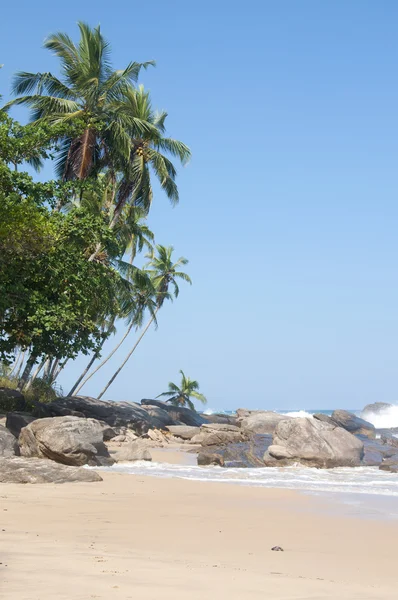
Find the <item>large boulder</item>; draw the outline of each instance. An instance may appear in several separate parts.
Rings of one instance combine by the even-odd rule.
[[[31,458],[14,457],[0,459],[0,483],[29,483],[33,484],[38,483],[55,483],[78,482],[97,482],[102,480],[99,474],[92,470],[58,464],[50,460]]]
[[[368,418],[368,416],[381,414],[387,411],[393,407],[393,405],[389,403],[381,402],[377,402],[366,405],[361,412],[361,416],[364,420]]]
[[[4,387],[0,387],[0,413],[6,413],[10,411],[17,410],[23,410],[25,406],[25,399],[24,395],[20,392],[16,390]]]
[[[22,428],[27,426],[30,423],[36,419],[30,415],[26,413],[20,412],[8,412],[6,418],[6,426],[9,431],[17,438],[18,438]]]
[[[385,442],[383,438],[379,439],[372,439],[366,436],[360,435],[355,437],[357,437],[364,443],[364,455],[362,461],[362,465],[367,466],[378,466],[382,463],[384,459],[391,457],[398,452],[398,448]],[[398,442],[398,439],[394,439]]]
[[[0,425],[0,457],[12,457],[19,454],[19,449],[18,445],[17,440],[13,434],[4,427]]]
[[[58,398],[54,401],[46,406],[47,411],[53,416],[62,416],[66,415],[79,416],[94,419],[105,422],[112,427],[118,427],[127,426],[135,431],[140,435],[147,432],[151,428],[155,427],[156,423],[145,408],[138,404],[130,402],[122,402],[104,401],[84,396],[69,396],[71,397]]]
[[[202,447],[210,446],[216,446],[233,444],[241,442],[245,439],[241,432],[238,430],[237,432],[233,431],[212,430],[208,433],[201,432],[200,436],[201,442]],[[196,436],[192,440],[194,443]]]
[[[331,419],[339,426],[346,430],[355,435],[365,435],[371,438],[375,438],[376,434],[375,427],[370,423],[345,410],[335,410],[332,414]]]
[[[264,457],[264,462],[266,466],[302,464],[306,466],[324,468],[356,466],[360,466],[364,451],[363,442],[344,429],[315,419],[303,418],[294,418],[282,421],[277,426],[273,438],[273,442]]]
[[[253,412],[246,411],[250,413],[240,419],[241,430],[249,434],[272,434],[275,430],[279,422],[293,418],[270,411],[251,411]],[[244,409],[240,409],[237,413],[243,414]]]
[[[149,405],[144,408],[148,413],[152,419],[154,427],[161,429],[166,429],[170,426],[174,426],[179,423],[173,419],[169,412],[157,406],[151,406]]]
[[[114,464],[103,441],[104,426],[94,419],[88,419],[71,416],[39,419],[34,421],[21,430],[19,438],[20,454],[25,457],[47,458],[66,465],[80,466],[85,464],[106,466]]]
[[[149,444],[145,440],[137,439],[137,440],[123,444],[119,447],[115,448],[109,448],[111,453],[112,458],[117,462],[142,461],[151,461],[152,457],[149,450]]]
[[[168,426],[167,429],[173,436],[180,438],[184,440],[190,440],[196,435],[200,433],[200,427],[195,427],[183,425],[175,425],[173,426]]]
[[[183,424],[196,427],[199,427],[207,421],[198,413],[185,407],[176,406],[154,399],[143,399],[141,402],[142,407],[147,410],[151,407],[155,406],[166,411],[174,421]]]
[[[211,446],[203,447],[198,455],[198,465],[209,465],[214,464],[222,466],[235,468],[242,467],[252,468],[255,467],[259,468],[264,466],[263,456],[266,451],[272,442],[272,435],[255,434],[247,441],[218,446]]]

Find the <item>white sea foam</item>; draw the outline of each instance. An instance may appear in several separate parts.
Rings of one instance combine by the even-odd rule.
[[[151,463],[137,462],[135,463],[120,463],[111,467],[107,467],[99,470],[139,475],[147,475],[165,478],[178,478],[202,481],[231,483],[249,486],[303,490],[310,492],[333,492],[362,494],[398,497],[398,476],[372,467],[324,469],[317,469],[300,467],[270,468],[227,469],[219,467],[205,467],[174,465],[162,463]]]
[[[372,423],[375,427],[380,429],[385,428],[389,428],[398,427],[398,405],[394,405],[379,412],[368,412],[364,413],[363,418]]]
[[[313,418],[313,414],[306,412],[308,411],[303,410],[299,410],[297,411],[293,411],[284,413],[282,414],[286,414],[288,416],[296,418]]]

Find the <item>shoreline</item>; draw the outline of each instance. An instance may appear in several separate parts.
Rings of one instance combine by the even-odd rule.
[[[231,485],[227,487],[218,483],[102,473],[103,483],[89,483],[30,485],[3,484],[0,488],[2,524],[0,592],[5,600],[67,600],[133,598],[152,599],[160,595],[166,600],[188,598],[196,600],[207,594],[229,599],[263,598],[265,593],[274,599],[325,598],[390,600],[395,594],[398,581],[395,564],[398,523],[354,518],[330,513],[326,502],[322,499],[293,491]],[[274,545],[282,546],[285,552],[271,552]]]

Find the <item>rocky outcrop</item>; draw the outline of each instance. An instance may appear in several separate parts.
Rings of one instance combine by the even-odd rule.
[[[0,483],[29,483],[33,484],[38,483],[96,482],[103,481],[99,474],[92,470],[58,464],[50,460],[30,458],[15,457],[0,459]]]
[[[106,466],[114,464],[103,441],[104,426],[94,419],[88,419],[71,416],[39,419],[34,421],[21,430],[18,442],[22,456],[27,457],[47,458],[66,465],[80,466],[85,464]]]
[[[154,427],[161,429],[167,429],[168,426],[172,426],[176,425],[176,422],[166,410],[157,406],[153,406],[147,405],[145,409],[151,417]]]
[[[264,462],[263,458],[264,454],[272,442],[272,436],[268,435],[254,434],[249,440],[222,446],[211,446],[203,447],[198,456],[198,465],[217,464],[228,468],[259,467],[264,467]]]
[[[168,426],[167,429],[172,435],[178,438],[182,438],[184,440],[190,440],[196,435],[200,433],[200,427],[194,427],[183,425],[175,425],[173,426]]]
[[[0,457],[12,457],[19,454],[19,449],[18,445],[17,440],[13,434],[4,427],[0,425]]]
[[[151,461],[152,457],[149,450],[149,444],[144,440],[137,439],[137,440],[130,442],[122,444],[118,448],[108,446],[112,459],[118,462],[141,461]]]
[[[240,409],[236,412],[239,416],[241,430],[249,434],[272,434],[275,430],[278,423],[284,420],[288,420],[293,418],[276,413],[272,411],[247,411],[244,409]]]
[[[391,457],[384,460],[383,461],[379,467],[380,470],[382,470],[394,473],[398,473],[398,454],[395,454],[395,455]]]
[[[6,426],[9,431],[17,438],[18,438],[22,428],[27,426],[30,423],[36,419],[30,415],[26,413],[20,412],[8,412],[6,418]]]
[[[105,422],[112,427],[119,427],[126,426],[132,429],[140,435],[141,435],[158,424],[143,407],[136,403],[124,402],[107,402],[84,396],[75,396],[60,398],[45,406],[48,413],[52,416],[63,416],[68,415],[77,416],[94,419]]]
[[[0,387],[0,413],[6,413],[10,411],[19,410],[24,410],[25,404],[25,399],[24,395],[20,392],[16,390],[4,387]]]
[[[306,466],[324,468],[351,466],[360,466],[364,451],[364,447],[361,441],[344,429],[315,419],[303,418],[296,418],[282,421],[277,426],[273,438],[273,442],[264,456],[264,462],[266,466],[302,464]]]
[[[361,413],[361,418],[366,419],[369,415],[369,413],[374,415],[375,414],[379,414],[385,412],[391,408],[393,407],[393,405],[388,403],[382,402],[374,402],[376,403],[372,403],[365,406]]]
[[[213,424],[217,423],[222,424],[239,425],[238,418],[236,415],[228,415],[221,413],[216,413],[208,415],[202,413],[202,417],[204,418],[207,423],[211,423]]]
[[[199,427],[207,421],[198,413],[185,407],[176,406],[154,399],[143,399],[141,402],[142,407],[147,410],[151,407],[156,407],[160,408],[168,413],[170,417],[174,420],[175,424],[184,424],[190,426]]]
[[[346,430],[355,435],[366,435],[367,437],[374,438],[376,435],[376,431],[374,426],[370,423],[345,410],[335,410],[332,414],[331,419],[339,426]]]
[[[373,439],[361,435],[357,437],[364,443],[364,455],[362,461],[362,466],[378,466],[382,463],[384,459],[389,458],[398,453],[398,448],[384,442],[383,439]]]

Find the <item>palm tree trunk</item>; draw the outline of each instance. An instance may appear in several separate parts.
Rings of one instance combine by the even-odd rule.
[[[37,367],[33,373],[32,376],[27,383],[24,391],[28,391],[40,372],[44,365],[47,359],[47,357],[46,357],[41,361],[43,362],[39,363]]]
[[[52,381],[55,381],[58,377],[61,372],[64,368],[69,360],[69,358],[67,358],[64,362],[59,364],[58,368],[57,368],[54,376],[54,380]]]
[[[97,398],[99,400],[110,386],[116,378],[123,368],[137,347],[152,323],[155,319],[159,308],[158,306],[154,312],[153,316],[151,317],[137,341],[132,348],[121,365],[114,374],[105,387],[101,392]]]
[[[80,383],[91,368],[93,364],[97,358],[97,353],[93,353],[93,355],[88,364],[75,383],[67,395],[68,396],[72,396],[74,392]],[[83,382],[82,387],[84,384]]]
[[[54,359],[54,360],[50,370],[48,378],[48,382],[50,385],[52,384],[54,380],[54,376],[60,360],[59,358]]]
[[[120,341],[111,352],[92,372],[89,376],[84,379],[80,385],[79,384],[82,379],[91,367],[91,365],[88,366],[85,371],[76,383],[69,394],[70,397],[75,391],[76,395],[80,390],[87,382],[105,363],[109,361],[109,360],[122,344],[129,334],[134,324],[133,321],[128,328],[125,334]]]
[[[47,357],[44,367],[43,378],[46,382],[48,379],[51,366],[51,358],[49,357]]]
[[[37,356],[32,353],[29,357],[27,361],[21,377],[20,377],[17,388],[18,391],[22,391],[28,380],[31,371],[36,361]]]
[[[19,379],[21,373],[22,367],[23,366],[26,354],[26,351],[23,351],[19,365],[17,370],[15,373],[15,378],[18,379]]]
[[[23,361],[23,358],[24,354],[21,349],[17,354],[12,368],[9,374],[10,378],[13,374],[15,370],[16,372],[17,367],[19,367],[21,357]]]

